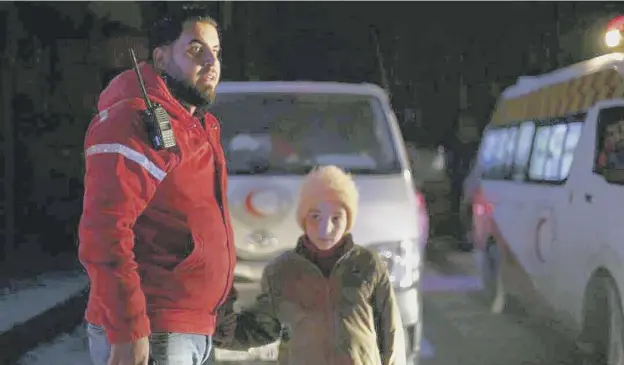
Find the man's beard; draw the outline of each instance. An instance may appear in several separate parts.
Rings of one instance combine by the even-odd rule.
[[[180,80],[169,74],[163,71],[162,76],[170,91],[174,97],[183,103],[197,107],[199,109],[207,108],[214,100],[214,96],[215,94],[214,89],[210,89],[205,92],[201,92],[197,87],[185,81]]]

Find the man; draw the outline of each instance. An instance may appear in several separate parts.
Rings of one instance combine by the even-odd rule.
[[[210,354],[217,310],[225,300],[232,286],[235,252],[226,196],[227,186],[225,160],[221,144],[219,122],[204,109],[213,100],[221,69],[219,55],[221,50],[216,21],[203,14],[188,10],[178,16],[164,19],[156,23],[149,35],[150,62],[139,64],[150,100],[163,106],[168,114],[177,143],[176,147],[157,150],[151,145],[141,113],[146,108],[134,70],[127,70],[115,77],[101,94],[98,103],[99,115],[93,119],[86,134],[85,147],[86,164],[84,206],[79,228],[79,257],[92,282],[86,315],[91,357],[95,365],[147,365],[150,360],[159,365],[200,365]]]

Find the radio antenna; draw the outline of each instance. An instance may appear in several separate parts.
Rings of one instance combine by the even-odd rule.
[[[141,74],[139,70],[137,59],[134,51],[133,48],[129,48],[129,52],[133,63],[133,67],[137,77],[147,108],[151,110],[153,107],[151,102],[148,97],[145,85]]]

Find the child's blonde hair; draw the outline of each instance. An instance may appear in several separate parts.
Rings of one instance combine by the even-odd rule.
[[[297,210],[297,221],[301,228],[305,230],[304,225],[305,217],[313,207],[323,200],[335,201],[343,205],[347,213],[347,223],[346,232],[350,231],[354,224],[358,208],[359,193],[352,177],[340,168],[332,165],[318,167],[311,171],[304,179],[301,188]]]

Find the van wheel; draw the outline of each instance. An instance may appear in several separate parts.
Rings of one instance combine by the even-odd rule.
[[[607,363],[609,365],[624,365],[624,315],[622,309],[621,298],[613,281],[611,281],[608,298],[609,308],[609,337]]]
[[[495,314],[501,314],[504,310],[506,299],[505,291],[501,267],[502,261],[499,247],[491,238],[485,249],[485,250],[478,250],[481,276],[483,284],[482,297],[490,308],[491,312]]]
[[[582,351],[585,355],[583,361],[583,365],[624,365],[624,316],[622,308],[621,299],[616,284],[610,276],[600,277],[595,279],[595,283],[588,293],[590,295],[589,299],[585,322],[585,329],[582,336],[588,341],[578,343]]]

